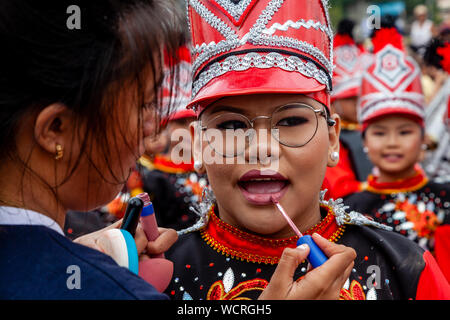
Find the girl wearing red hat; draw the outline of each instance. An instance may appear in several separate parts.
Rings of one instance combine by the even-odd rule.
[[[223,300],[264,298],[269,299],[373,299],[450,298],[450,289],[432,257],[428,257],[416,244],[355,212],[348,212],[340,200],[324,200],[324,192],[320,192],[326,169],[337,164],[339,156],[339,116],[329,114],[329,96],[333,66],[333,49],[327,1],[269,0],[252,1],[208,0],[189,0],[188,9],[193,45],[193,99],[190,105],[197,111],[198,120],[191,128],[195,165],[197,172],[206,172],[213,192],[205,192],[204,201],[197,207],[200,218],[197,224],[181,233],[179,240],[166,255],[175,262],[174,278],[166,292],[174,299],[196,299]],[[314,234],[313,239],[329,259],[325,263],[309,271],[306,260],[310,247],[295,249],[298,238],[273,203],[279,202],[302,234]],[[404,260],[413,262],[405,266]]]
[[[394,231],[399,233],[418,243],[427,252],[436,250],[436,257],[441,268],[450,280],[450,257],[447,250],[440,249],[445,244],[435,240],[435,233],[450,222],[450,185],[431,182],[418,164],[423,153],[424,137],[424,102],[420,82],[420,71],[414,61],[403,52],[402,38],[395,28],[386,28],[376,32],[373,39],[375,52],[375,63],[364,73],[359,113],[363,129],[364,144],[369,157],[378,169],[378,176],[370,175],[363,191],[348,197],[345,201],[352,209],[370,215],[374,220],[392,227]]]

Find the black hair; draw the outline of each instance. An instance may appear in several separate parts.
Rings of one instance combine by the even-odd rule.
[[[380,28],[374,28],[371,34],[370,33],[370,38],[374,38],[378,30],[387,29],[394,28],[401,34],[403,35],[403,32],[400,30],[399,29],[396,24],[396,17],[388,14],[384,15],[383,15],[380,20]]]
[[[445,46],[444,42],[437,38],[433,38],[429,45],[427,47],[424,55],[423,60],[426,65],[432,66],[439,69],[443,69],[442,64],[443,57],[437,53],[438,49]]]
[[[67,180],[75,170],[83,154],[90,156],[93,151],[87,147],[93,140],[103,148],[99,152],[108,165],[108,159],[115,156],[114,146],[107,143],[106,128],[115,124],[111,122],[111,112],[117,105],[122,88],[129,84],[134,89],[135,103],[142,109],[151,106],[158,117],[170,113],[170,108],[162,108],[161,88],[163,57],[167,57],[171,66],[176,64],[176,50],[187,41],[183,23],[184,15],[178,11],[172,0],[0,0],[0,112],[0,165],[6,159],[20,163],[27,169],[27,159],[22,159],[17,155],[16,135],[23,116],[36,113],[52,103],[61,103],[75,113],[77,127],[87,129],[78,133],[82,142],[80,155],[67,174]],[[75,5],[80,9],[80,28],[69,28],[68,21],[70,14],[68,8]],[[145,91],[150,74],[153,78],[153,91],[156,97],[152,104],[145,100]],[[173,66],[169,75],[173,82],[177,81],[176,70]],[[136,126],[142,129],[142,116]]]
[[[354,38],[353,34],[353,30],[355,26],[355,23],[351,20],[347,18],[343,18],[339,23],[337,29],[337,34],[343,35],[347,35],[351,37],[352,39]]]

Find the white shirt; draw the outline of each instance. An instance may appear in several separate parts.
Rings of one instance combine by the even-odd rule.
[[[412,25],[411,32],[411,44],[415,46],[422,46],[427,45],[432,38],[432,30],[433,22],[430,20],[426,20],[421,26],[418,21],[414,21]]]
[[[0,206],[0,225],[33,225],[44,226],[49,228],[63,235],[64,235],[63,231],[59,225],[55,221],[49,217],[40,213],[31,210],[20,208],[11,207],[5,206]]]

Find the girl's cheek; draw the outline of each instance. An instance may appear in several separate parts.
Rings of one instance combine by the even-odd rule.
[[[369,139],[366,139],[366,146],[368,151],[367,155],[370,161],[375,162],[377,162],[380,157],[381,153],[381,149],[379,144],[375,143],[371,139],[367,138]]]

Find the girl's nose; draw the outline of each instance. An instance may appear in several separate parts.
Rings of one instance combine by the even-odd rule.
[[[393,132],[392,132],[388,134],[388,142],[387,140],[388,146],[397,146],[398,142],[398,137],[397,133]]]
[[[276,133],[270,131],[277,131],[264,128],[259,129],[254,129],[253,136],[250,142],[249,148],[247,148],[245,155],[247,162],[251,164],[256,164],[258,163],[266,166],[271,164],[273,162],[278,160],[280,151],[279,144],[275,137]]]

